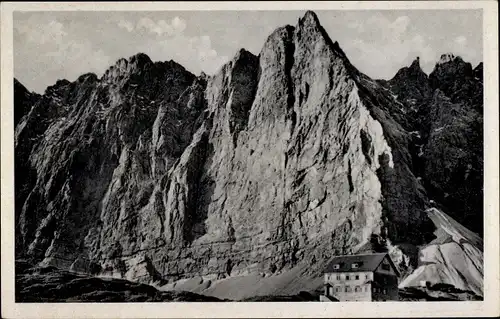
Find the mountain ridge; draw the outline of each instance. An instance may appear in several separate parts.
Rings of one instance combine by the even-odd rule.
[[[153,62],[143,53],[119,60],[99,79],[93,74],[82,75],[74,82],[61,80],[48,89],[16,126],[16,204],[16,240],[16,255],[30,255],[41,264],[106,276],[113,276],[162,285],[200,276],[206,292],[218,297],[229,297],[220,292],[243,276],[262,276],[262,292],[247,288],[240,292],[228,289],[243,298],[272,293],[293,292],[303,283],[320,275],[322,267],[332,254],[394,250],[398,256],[409,256],[398,261],[404,272],[409,274],[418,266],[412,249],[432,241],[436,226],[426,211],[431,207],[426,188],[418,178],[427,165],[440,162],[439,157],[426,158],[418,170],[418,145],[409,129],[422,124],[406,115],[413,104],[401,98],[411,98],[416,86],[422,103],[427,105],[430,96],[427,78],[415,62],[392,83],[398,82],[398,89],[370,79],[355,68],[337,43],[330,39],[313,12],[308,11],[295,27],[285,26],[274,31],[267,39],[258,57],[242,49],[213,76],[196,76],[175,62]],[[458,84],[443,85],[450,77],[444,69],[435,74],[432,86],[450,91]],[[466,94],[454,96],[457,110],[477,102]],[[452,74],[465,74],[472,91],[477,84],[461,64],[451,70]],[[441,182],[444,175],[431,177],[429,182]],[[290,276],[299,272],[302,280],[292,280]],[[450,117],[435,110],[437,119]],[[464,125],[468,125],[470,116],[464,113]],[[469,161],[479,165],[473,153]],[[265,284],[278,278],[281,283]],[[444,146],[454,150],[454,143]],[[312,279],[311,288],[319,283]]]

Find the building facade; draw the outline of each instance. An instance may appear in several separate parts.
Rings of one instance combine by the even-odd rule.
[[[398,284],[399,272],[387,253],[380,254],[371,254],[340,256],[334,257],[325,270],[324,277],[324,296],[319,300],[358,301],[385,301],[398,300]]]

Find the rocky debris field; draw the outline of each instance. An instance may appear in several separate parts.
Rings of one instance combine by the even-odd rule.
[[[201,295],[189,292],[184,292],[160,291],[154,287],[149,285],[131,282],[123,279],[92,277],[84,274],[80,274],[58,269],[52,266],[44,267],[35,267],[26,261],[20,260],[16,262],[16,302],[134,302],[199,301],[213,302],[218,301],[225,301],[218,298]]]

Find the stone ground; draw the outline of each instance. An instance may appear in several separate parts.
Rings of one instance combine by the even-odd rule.
[[[208,302],[233,301],[256,302],[305,302],[318,301],[322,290],[309,291],[301,291],[297,294],[287,295],[264,295],[242,298],[238,300],[223,299],[191,292],[174,290],[163,291],[149,285],[131,282],[123,279],[94,277],[58,269],[54,267],[34,267],[29,262],[19,259],[16,263],[16,302],[170,302],[180,302],[185,301]],[[422,287],[413,287],[400,289],[400,301],[449,301],[472,300],[482,300],[482,298],[475,295],[470,291],[465,291],[455,288],[450,285],[436,285],[428,288]],[[257,278],[250,276],[240,278],[246,286],[249,282],[260,283]],[[227,287],[219,286],[219,290],[223,288],[228,289],[228,285],[235,290],[243,283],[233,280],[230,285],[226,282]],[[268,279],[267,284],[272,283]]]

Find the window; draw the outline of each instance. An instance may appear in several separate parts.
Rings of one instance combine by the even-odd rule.
[[[382,269],[388,271],[390,270],[390,266],[387,264],[382,264]]]
[[[357,286],[355,288],[355,292],[361,292],[362,291],[361,287]]]
[[[355,278],[357,280],[359,280],[359,275],[356,275]]]
[[[338,274],[336,277],[337,280],[340,280],[341,278],[340,274],[339,276]]]
[[[340,292],[341,290],[341,288],[337,286],[336,288],[335,286],[335,292]]]
[[[386,294],[387,292],[387,290],[385,289],[383,289],[383,294]]]
[[[334,267],[334,269],[339,269],[340,267],[340,265],[339,264],[335,264]]]
[[[346,286],[345,288],[345,292],[351,292],[352,291],[350,286]]]
[[[348,275],[346,275],[346,280],[350,280],[350,276]]]
[[[358,264],[357,263],[353,263],[352,266],[352,268],[355,268],[353,269],[358,268]]]
[[[370,279],[370,274],[366,274],[365,277],[366,279]]]
[[[377,291],[379,290],[375,287],[371,289],[373,290],[372,291],[375,293],[379,292]]]

